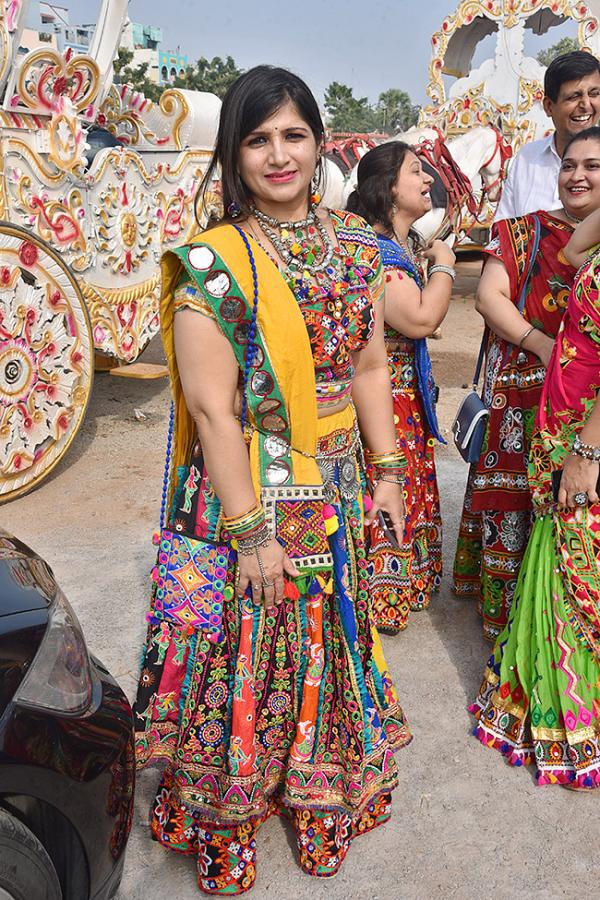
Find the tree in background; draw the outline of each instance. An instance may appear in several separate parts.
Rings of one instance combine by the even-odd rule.
[[[394,134],[405,131],[417,123],[419,114],[419,107],[413,104],[408,94],[403,90],[392,88],[379,95],[376,111],[379,129],[385,133]]]
[[[536,58],[539,63],[546,67],[558,56],[580,49],[579,45],[575,39],[570,37],[564,37],[556,43],[552,45],[548,48],[539,52]]]
[[[418,121],[419,107],[414,105],[406,92],[399,89],[393,88],[381,93],[375,106],[370,105],[366,97],[355,98],[351,87],[337,82],[331,82],[325,93],[325,105],[328,127],[333,132],[355,132],[364,133],[378,131],[392,134],[407,130]]]
[[[129,84],[137,91],[141,92],[148,98],[154,101],[158,101],[165,87],[155,83],[148,76],[148,63],[143,63],[132,68],[131,64],[134,56],[133,51],[123,47],[120,47],[116,58],[113,63],[115,74],[115,79],[118,83],[125,84]]]
[[[210,92],[222,98],[230,86],[242,73],[231,56],[227,56],[224,60],[220,57],[215,57],[210,61],[202,56],[193,66],[188,66],[183,77],[177,77],[174,82],[174,86],[191,90]]]
[[[367,98],[354,98],[352,87],[333,81],[326,90],[324,99],[328,125],[332,132],[373,132],[378,126],[376,113],[369,104]]]
[[[163,92],[170,87],[179,87],[191,90],[211,92],[222,98],[228,88],[242,72],[230,55],[225,59],[216,56],[210,61],[202,57],[192,66],[188,66],[184,76],[176,78],[172,84],[157,84],[148,77],[148,62],[135,66],[131,65],[134,55],[133,51],[120,46],[114,66],[117,83],[127,83],[153,101],[159,101]]]

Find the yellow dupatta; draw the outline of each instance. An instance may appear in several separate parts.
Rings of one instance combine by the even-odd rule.
[[[252,250],[258,278],[258,305],[257,326],[286,410],[290,425],[291,441],[292,478],[295,485],[321,485],[322,479],[315,459],[317,436],[317,415],[314,367],[309,338],[304,321],[294,296],[276,267],[259,245],[252,240]],[[193,247],[201,245],[213,249],[239,286],[247,306],[252,310],[253,298],[253,277],[247,250],[241,236],[232,225],[221,225],[196,236],[185,246],[165,255],[162,260],[162,293],[160,307],[162,340],[169,368],[175,408],[175,421],[173,455],[173,467],[187,464],[196,435],[195,424],[186,407],[174,350],[174,324],[173,293],[185,270],[191,267],[180,258]],[[260,496],[259,435],[255,430],[250,445],[250,463],[255,490]]]

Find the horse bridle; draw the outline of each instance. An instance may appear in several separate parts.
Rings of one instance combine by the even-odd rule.
[[[435,128],[437,135],[435,141],[427,140],[423,141],[415,148],[415,152],[431,166],[439,176],[448,196],[448,220],[453,223],[453,228],[459,231],[464,230],[466,234],[479,222],[486,195],[504,179],[507,160],[512,157],[512,147],[505,140],[500,130],[493,126],[489,126],[494,130],[496,140],[492,153],[486,162],[480,167],[480,171],[488,167],[499,152],[500,154],[500,167],[498,176],[494,181],[482,187],[479,203],[475,201],[471,181],[460,168],[452,156],[445,142],[445,137],[439,129]],[[463,209],[464,205],[474,221],[468,229],[463,229],[464,219]]]
[[[504,181],[507,161],[513,156],[512,146],[505,140],[501,131],[494,126],[490,126],[495,134],[496,140],[494,148],[488,160],[480,166],[480,171],[489,167],[498,152],[500,155],[500,165],[498,177],[488,184],[482,184],[482,198],[496,186]]]

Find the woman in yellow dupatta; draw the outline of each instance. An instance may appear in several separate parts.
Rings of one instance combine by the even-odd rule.
[[[196,536],[233,548],[225,580],[220,641],[200,628],[168,621],[154,595],[136,707],[138,765],[160,761],[165,767],[150,820],[154,838],[168,848],[197,857],[199,888],[208,893],[235,894],[251,888],[256,875],[256,830],[272,811],[288,814],[296,831],[301,866],[308,874],[325,877],[336,874],[353,839],[389,818],[390,794],[398,779],[392,753],[411,739],[372,622],[368,596],[358,423],[379,479],[367,520],[383,513],[401,540],[403,523],[402,481],[405,462],[396,448],[391,395],[383,335],[381,264],[376,236],[358,216],[319,208],[311,189],[325,134],[316,102],[304,82],[285,70],[260,65],[239,78],[224,98],[215,154],[203,184],[208,187],[219,165],[226,218],[163,260],[162,327],[174,398],[172,473],[166,496],[173,517]],[[197,583],[209,573],[197,571],[183,575]],[[192,453],[199,437],[202,459]]]

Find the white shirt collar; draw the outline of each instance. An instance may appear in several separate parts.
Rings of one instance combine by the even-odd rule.
[[[542,139],[545,143],[545,147],[543,149],[543,153],[549,153],[555,157],[560,160],[559,154],[557,152],[554,139],[555,135],[555,132],[552,132],[551,134]]]

